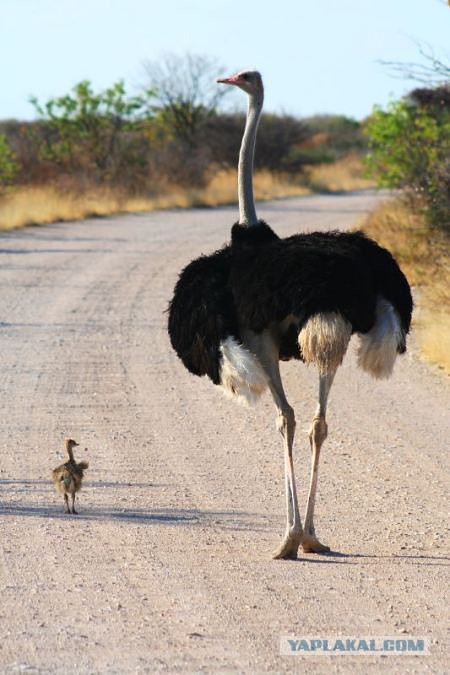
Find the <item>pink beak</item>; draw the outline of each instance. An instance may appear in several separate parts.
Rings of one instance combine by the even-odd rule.
[[[241,80],[240,79],[238,75],[234,75],[227,78],[219,79],[216,81],[219,83],[223,83],[228,84],[235,85],[239,84]]]

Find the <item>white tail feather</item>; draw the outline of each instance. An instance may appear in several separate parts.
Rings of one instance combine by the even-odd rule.
[[[220,374],[221,376],[221,384],[226,394],[239,400],[239,402],[254,403],[267,387],[267,377],[261,365],[257,359],[249,350],[238,343],[233,337],[229,337],[221,343],[222,361]]]
[[[404,340],[404,335],[398,314],[390,302],[381,297],[377,301],[375,324],[369,332],[364,334],[359,334],[360,342],[357,355],[358,366],[376,378],[380,379],[389,377],[392,373],[399,346]]]

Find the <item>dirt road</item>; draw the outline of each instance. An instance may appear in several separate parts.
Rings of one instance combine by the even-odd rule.
[[[285,524],[282,441],[275,429],[273,406],[268,396],[256,407],[245,409],[224,398],[209,381],[188,375],[169,347],[164,313],[179,269],[200,252],[209,252],[227,241],[236,210],[227,208],[132,215],[28,229],[0,235],[0,399],[2,415],[0,447],[0,671],[53,673],[182,671],[195,672],[442,672],[446,671],[445,602],[449,556],[444,547],[447,510],[444,499],[448,470],[450,392],[442,375],[420,362],[413,347],[398,363],[392,380],[377,383],[355,368],[353,354],[349,353],[331,392],[328,418],[329,436],[322,453],[316,525],[320,538],[338,553],[327,556],[304,556],[297,562],[271,561],[270,554],[282,536]],[[431,640],[430,657],[280,657],[279,640],[281,636],[424,636]],[[353,225],[376,201],[370,193],[347,196],[311,197],[263,204],[259,211],[282,236],[302,230]],[[308,427],[316,404],[317,375],[294,361],[282,366],[286,390],[297,415],[296,470],[301,502],[305,502],[309,467]],[[67,517],[49,479],[49,471],[63,459],[63,438],[69,434],[81,443],[77,457],[91,462],[79,504],[80,516]]]

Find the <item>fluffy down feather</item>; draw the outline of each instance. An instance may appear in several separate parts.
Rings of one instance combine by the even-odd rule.
[[[221,345],[222,358],[221,367],[221,383],[226,393],[232,397],[236,397],[241,402],[250,403],[254,403],[267,387],[267,377],[261,365],[254,355],[246,348],[237,342],[235,338],[229,336]]]

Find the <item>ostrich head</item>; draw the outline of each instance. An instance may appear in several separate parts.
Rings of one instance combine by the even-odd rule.
[[[65,445],[67,450],[77,446],[79,445],[76,441],[70,438],[66,438],[65,441]]]
[[[218,83],[222,83],[236,86],[240,88],[249,95],[258,98],[262,98],[264,93],[261,74],[257,71],[245,70],[227,78],[217,79]]]

